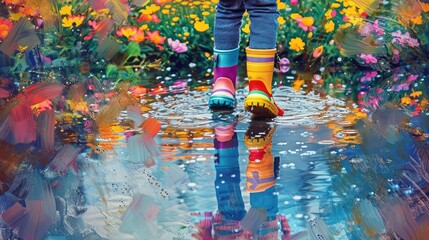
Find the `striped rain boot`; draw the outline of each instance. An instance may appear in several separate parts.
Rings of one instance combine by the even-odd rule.
[[[280,108],[278,107],[274,101],[272,94],[272,81],[276,49],[256,49],[246,48],[247,60],[247,71],[249,82],[249,93],[244,102],[245,109],[258,117],[271,117],[282,116],[285,112]]]
[[[214,84],[213,88],[212,93],[209,100],[209,108],[217,110],[231,109],[235,108],[236,101],[235,98],[235,87],[238,69],[238,64],[239,46],[235,49],[229,50],[220,50],[214,49],[213,62],[214,60]]]

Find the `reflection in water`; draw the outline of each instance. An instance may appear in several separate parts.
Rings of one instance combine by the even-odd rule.
[[[236,123],[232,123],[226,126],[215,126],[215,136],[214,141],[216,178],[214,184],[218,208],[216,214],[206,213],[203,220],[197,223],[199,233],[192,235],[198,239],[278,239],[280,229],[285,240],[290,234],[290,228],[287,220],[284,216],[278,215],[278,194],[275,188],[279,165],[279,158],[274,159],[271,151],[274,129],[266,122],[253,121],[246,132],[244,140],[249,152],[248,163],[246,173],[246,189],[250,196],[250,208],[246,212],[240,186],[240,173],[238,143],[237,134],[234,130]]]

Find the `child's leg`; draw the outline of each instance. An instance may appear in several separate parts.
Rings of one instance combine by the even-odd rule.
[[[246,0],[245,5],[250,17],[250,47],[246,49],[247,57],[247,67],[249,82],[249,94],[245,101],[245,108],[256,115],[261,116],[273,117],[283,115],[283,110],[277,107],[272,96],[272,77],[274,68],[276,40],[278,23],[277,18],[279,15],[276,0]]]
[[[238,59],[240,32],[240,28],[242,23],[242,16],[245,10],[243,0],[220,0],[217,6],[214,34],[214,39],[215,45],[213,58],[214,62],[214,85],[209,102],[209,107],[213,109],[231,109],[235,107],[235,86],[238,68]]]

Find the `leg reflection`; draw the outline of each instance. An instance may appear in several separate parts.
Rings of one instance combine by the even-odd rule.
[[[272,144],[272,138],[275,131],[274,127],[271,127],[266,121],[252,121],[246,133],[244,142],[248,149],[249,153],[249,160],[246,175],[247,179],[246,188],[250,195],[250,203],[251,207],[241,223],[242,227],[253,235],[253,239],[278,239],[280,229],[278,219],[282,226],[283,232],[288,231],[288,227],[287,222],[277,216],[278,210],[278,196],[276,192],[275,186],[278,173],[279,159],[273,157],[271,150]]]
[[[216,127],[214,145],[216,151],[215,166],[216,172],[215,187],[218,206],[218,213],[215,217],[215,222],[214,227],[216,239],[230,239],[238,236],[242,234],[239,224],[245,215],[246,213],[240,189],[240,173],[238,157],[239,156],[237,134],[234,132],[235,128],[235,124],[231,124],[227,126]]]

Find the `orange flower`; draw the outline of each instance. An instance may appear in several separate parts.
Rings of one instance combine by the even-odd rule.
[[[144,32],[137,27],[135,26],[123,26],[117,30],[116,34],[120,37],[124,36],[125,37],[130,41],[131,41],[139,43],[145,40]]]
[[[313,52],[313,57],[316,58],[320,57],[323,52],[324,48],[322,44],[321,46],[317,47]]]
[[[5,39],[9,32],[12,27],[12,21],[8,20],[9,19],[0,18],[0,40]]]
[[[156,30],[152,32],[147,32],[148,38],[149,41],[156,44],[160,49],[163,47],[159,46],[165,43],[166,37],[164,37],[160,36],[159,32],[160,31]]]
[[[138,28],[134,26],[123,26],[118,29],[116,33],[119,37],[125,36],[126,38],[130,38],[132,36],[137,33]]]

